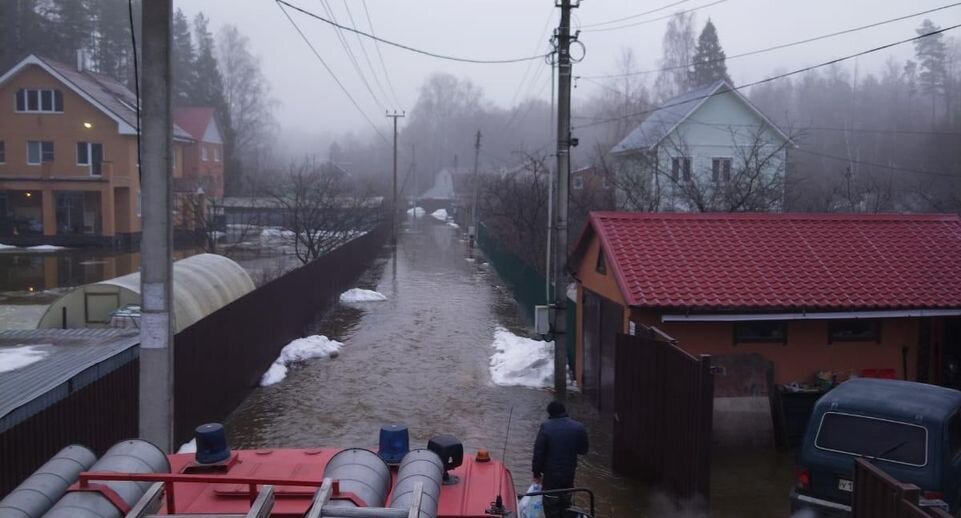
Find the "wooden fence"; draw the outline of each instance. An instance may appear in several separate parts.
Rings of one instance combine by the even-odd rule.
[[[919,506],[921,491],[916,485],[901,483],[865,459],[859,458],[855,460],[854,481],[854,490],[852,498],[852,514],[854,518],[951,518],[950,514],[940,509],[928,507],[924,508]]]
[[[638,327],[636,336],[618,335],[616,343],[614,452],[612,467],[616,473],[639,477],[679,498],[694,497],[703,504],[709,501],[711,442],[713,403],[713,379],[710,356],[694,357],[676,346],[652,328]]]

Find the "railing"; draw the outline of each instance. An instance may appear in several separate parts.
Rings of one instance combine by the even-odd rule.
[[[900,482],[867,460],[858,457],[855,462],[852,503],[852,517],[860,518],[951,518],[950,514],[939,508],[931,505],[937,502],[924,501],[921,497],[921,491],[917,486]]]

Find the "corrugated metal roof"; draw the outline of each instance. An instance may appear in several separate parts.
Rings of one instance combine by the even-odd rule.
[[[95,381],[137,357],[139,353],[139,333],[135,331],[111,329],[39,329],[0,331],[0,350],[30,345],[41,346],[48,354],[44,359],[11,371],[0,373],[0,432],[4,431],[65,398],[70,394]]]
[[[637,150],[646,150],[656,145],[668,135],[679,123],[685,119],[708,97],[725,84],[722,79],[712,84],[700,87],[670,99],[662,103],[661,107],[649,114],[641,124],[611,150],[614,154]]]

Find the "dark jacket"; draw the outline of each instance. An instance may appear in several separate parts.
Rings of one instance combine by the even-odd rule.
[[[573,487],[578,454],[587,454],[588,448],[588,439],[586,429],[583,424],[570,418],[566,415],[552,417],[542,423],[535,441],[532,465],[532,470],[535,477],[543,476],[543,489],[557,489]]]

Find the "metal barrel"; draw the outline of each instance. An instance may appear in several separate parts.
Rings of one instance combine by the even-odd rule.
[[[363,500],[367,507],[384,507],[390,487],[391,475],[388,465],[375,453],[369,450],[357,448],[343,450],[334,455],[328,462],[325,468],[324,477],[339,481],[340,491],[353,493]],[[332,500],[329,505],[334,506],[354,506],[348,500]]]
[[[441,487],[445,470],[442,460],[436,453],[425,449],[418,449],[410,452],[403,459],[398,470],[397,479],[391,498],[390,508],[399,509],[409,509],[414,495],[414,486],[420,481],[423,485],[423,495],[419,514],[419,518],[436,518],[437,514]]]
[[[127,440],[119,443],[110,448],[89,470],[93,472],[138,473],[170,473],[170,464],[164,452],[151,443],[141,440]],[[61,498],[44,518],[121,518],[121,513],[112,503],[98,492],[70,492]],[[92,481],[111,488],[127,505],[132,507],[140,499],[150,486],[150,482],[96,481]]]
[[[10,493],[0,503],[0,518],[41,518],[66,492],[67,488],[77,480],[80,473],[90,468],[96,460],[95,454],[87,448],[79,445],[70,445],[61,450]]]

